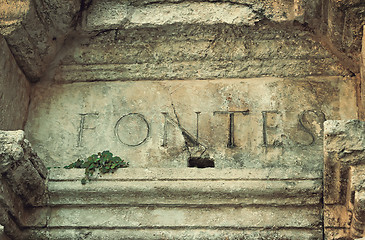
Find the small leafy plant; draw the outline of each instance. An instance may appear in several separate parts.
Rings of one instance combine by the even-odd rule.
[[[69,165],[64,167],[64,168],[68,169],[75,168],[85,168],[85,177],[80,181],[83,185],[87,183],[87,181],[91,181],[91,177],[95,172],[98,169],[100,173],[104,174],[105,173],[109,173],[109,172],[113,173],[119,168],[125,168],[129,166],[129,163],[124,161],[120,157],[116,156],[113,156],[112,152],[106,151],[101,152],[103,153],[94,154],[90,156],[86,159],[86,161],[78,159],[77,161]]]

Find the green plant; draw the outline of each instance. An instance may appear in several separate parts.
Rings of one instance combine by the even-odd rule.
[[[109,172],[113,173],[119,168],[125,168],[129,166],[129,163],[124,161],[124,160],[117,156],[113,156],[112,152],[106,151],[101,152],[103,153],[94,154],[90,156],[86,159],[86,161],[78,159],[77,161],[69,165],[64,167],[64,168],[68,169],[75,168],[85,168],[85,176],[81,181],[82,184],[86,184],[86,182],[91,180],[91,178],[97,169],[98,169],[100,173],[104,174],[105,173],[109,173]]]

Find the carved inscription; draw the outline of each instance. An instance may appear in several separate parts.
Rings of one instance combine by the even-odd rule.
[[[81,147],[82,145],[83,135],[85,130],[94,130],[95,128],[96,127],[91,127],[87,125],[86,124],[86,118],[93,117],[91,116],[97,117],[98,115],[98,113],[85,113],[83,114],[78,114],[81,116],[79,128],[78,135],[77,143],[77,147]]]
[[[199,144],[198,137],[199,139],[199,116],[200,112],[196,112],[196,137],[195,137],[184,128],[181,125],[178,120],[179,119],[175,120],[166,112],[162,112],[163,115],[165,120],[164,122],[164,126],[163,131],[164,129],[162,146],[167,147],[168,142],[167,138],[168,130],[168,124],[170,124],[174,126],[179,128],[186,142],[192,146],[198,146]]]
[[[310,136],[311,140],[307,143],[303,143],[303,145],[307,145],[308,146],[314,144],[316,139],[316,135],[320,136],[322,131],[323,131],[323,124],[326,120],[325,114],[323,112],[314,110],[304,110],[299,116],[299,123],[304,132],[305,132]],[[311,129],[310,125],[314,126],[316,132],[311,131]]]
[[[225,114],[229,115],[228,137],[228,141],[227,146],[228,148],[232,148],[236,147],[234,137],[234,114],[236,113],[240,113],[244,115],[248,115],[249,114],[249,110],[245,110],[243,111],[216,111],[212,114]]]
[[[128,146],[138,146],[145,142],[149,136],[150,128],[149,124],[143,115],[139,113],[130,113],[121,117],[117,122],[115,126],[115,134],[118,140],[122,143]]]
[[[275,147],[282,146],[282,142],[280,142],[277,140],[275,140],[270,143],[268,139],[270,129],[271,130],[275,130],[277,129],[277,125],[268,125],[268,118],[269,116],[273,117],[279,114],[279,112],[274,110],[270,110],[272,111],[262,111],[262,119],[263,127],[262,125],[263,141],[263,146],[266,147]]]
[[[114,127],[115,136],[119,142],[127,146],[134,147],[138,146],[146,142],[150,135],[150,125],[143,114],[139,113],[128,113],[119,118]],[[317,110],[303,110],[298,116],[298,130],[303,132],[309,137],[296,144],[307,146],[313,145],[317,139],[321,136],[323,129],[323,123],[326,119],[325,114]],[[196,131],[194,135],[188,131],[181,125],[177,116],[173,118],[166,112],[161,112],[164,119],[162,142],[162,147],[168,147],[168,139],[169,125],[178,128],[185,140],[187,147],[202,147],[206,149],[199,141],[199,119],[201,112],[195,112],[196,116]],[[266,148],[272,148],[283,147],[283,143],[280,139],[275,139],[275,134],[278,130],[278,119],[281,115],[280,111],[272,110],[261,111],[262,119],[262,146]],[[249,115],[250,110],[244,110],[240,111],[214,111],[213,115],[227,115],[228,125],[227,132],[228,138],[226,148],[236,148],[235,137],[235,114],[241,114],[245,116]],[[96,127],[92,120],[99,117],[99,113],[82,113],[80,117],[77,142],[77,147],[83,146],[83,138],[85,130],[95,130]]]

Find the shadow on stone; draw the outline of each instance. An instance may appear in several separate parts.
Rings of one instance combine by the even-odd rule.
[[[205,168],[210,167],[214,168],[215,167],[214,162],[214,160],[210,158],[194,157],[190,157],[188,160],[188,167]]]

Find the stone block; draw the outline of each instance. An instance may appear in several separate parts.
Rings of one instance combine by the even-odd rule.
[[[46,185],[45,181],[47,173],[44,165],[33,151],[28,141],[24,140],[24,133],[21,129],[17,131],[0,131],[0,163],[2,167],[1,171],[2,175],[2,181],[14,192],[18,195],[25,204],[34,205],[41,204],[45,197]]]
[[[6,226],[5,222],[6,224],[8,220],[8,213],[20,222],[23,216],[22,216],[24,212],[24,208],[23,203],[20,197],[16,195],[16,194],[9,186],[4,179],[0,179],[0,207],[3,214],[0,214],[3,218],[0,222]]]
[[[30,161],[30,162],[35,169],[41,177],[45,180],[47,177],[48,171],[43,162],[39,157],[35,151],[34,152],[30,143],[27,139],[24,139],[22,146],[24,150],[24,158]]]
[[[154,206],[140,207],[101,207],[78,208],[80,207],[57,208],[53,208],[49,222],[49,227],[61,227],[65,228],[76,227],[83,227],[100,228],[104,226],[108,226],[108,228],[207,228],[270,228],[274,227],[283,228],[312,228],[319,227],[321,222],[319,209],[311,207],[292,207],[278,208],[266,206],[254,207],[240,207],[220,206],[217,208],[213,206],[201,207]]]
[[[5,176],[7,180],[11,185],[14,190],[22,199],[26,205],[30,205],[34,206],[37,205],[42,204],[43,199],[45,198],[46,186],[45,179],[42,178],[37,171],[30,162],[24,162],[20,166],[12,168],[11,171],[7,172]]]
[[[324,168],[324,201],[325,205],[324,214],[325,224],[330,227],[326,231],[327,238],[332,239],[351,238],[351,239],[363,237],[365,228],[364,195],[363,185],[365,164],[364,159],[365,146],[364,142],[365,130],[365,123],[358,120],[352,120],[348,121],[329,121],[325,122],[324,139],[324,159],[325,163]]]
[[[24,132],[20,130],[16,131],[0,131],[0,139],[1,143],[0,148],[0,157],[1,155],[0,163],[2,168],[0,169],[1,173],[4,173],[8,171],[12,166],[15,162],[19,162],[23,160],[24,156],[24,152],[22,147],[21,144],[24,139]]]
[[[107,149],[131,163],[129,167],[185,168],[189,166],[189,160],[195,157],[210,158],[214,163],[216,168],[265,168],[282,167],[315,171],[322,169],[322,141],[323,123],[325,119],[350,119],[356,117],[354,81],[336,77],[319,77],[293,81],[289,79],[271,78],[209,80],[110,82],[77,83],[58,85],[57,88],[39,85],[35,89],[26,129],[27,135],[34,148],[49,167],[62,167],[76,160]]]
[[[252,25],[261,20],[266,18],[277,22],[298,19],[304,14],[299,11],[294,12],[294,4],[286,1],[269,0],[264,2],[255,0],[245,1],[204,2],[162,1],[155,2],[149,1],[133,1],[126,3],[107,0],[93,1],[91,6],[86,13],[86,19],[83,28],[88,31],[101,31],[107,29],[135,28],[147,26],[147,27],[173,24],[177,23],[182,24],[206,24],[204,25],[217,24]],[[308,11],[313,8],[308,6]]]
[[[178,176],[168,176],[178,171],[175,169],[158,169],[154,170],[136,169],[130,169],[120,169],[114,174],[98,177],[86,185],[80,184],[80,178],[84,173],[78,170],[78,175],[70,176],[62,180],[50,179],[48,187],[49,199],[49,205],[80,205],[84,204],[111,205],[116,204],[131,205],[135,204],[139,205],[154,204],[160,205],[164,204],[175,205],[203,205],[212,204],[248,206],[251,205],[273,205],[277,206],[294,205],[318,205],[320,201],[321,182],[320,178],[309,180],[295,179],[295,177],[286,180],[282,178],[271,179],[266,177],[259,179],[260,174],[253,175],[254,178],[243,179],[246,171],[232,170],[227,171],[223,170],[206,171],[203,169],[179,170],[180,174],[175,174]],[[156,178],[146,178],[137,180],[131,173],[137,173],[142,176],[149,171],[162,174]],[[241,179],[233,178],[228,178],[224,175],[230,173],[241,173]],[[189,179],[189,175],[195,177]],[[261,171],[257,170],[255,172],[259,173]]]
[[[350,74],[345,69],[341,67],[331,53],[313,39],[309,33],[292,27],[279,25],[267,26],[261,23],[253,26],[243,28],[235,25],[217,24],[202,25],[195,23],[186,25],[182,24],[169,24],[152,27],[142,27],[135,29],[111,30],[105,31],[92,38],[79,37],[75,39],[76,47],[66,52],[60,64],[56,68],[54,77],[56,82],[63,83],[91,81],[141,80],[190,79],[239,78],[250,78],[266,76],[287,77],[303,77],[313,75],[341,76]]]

